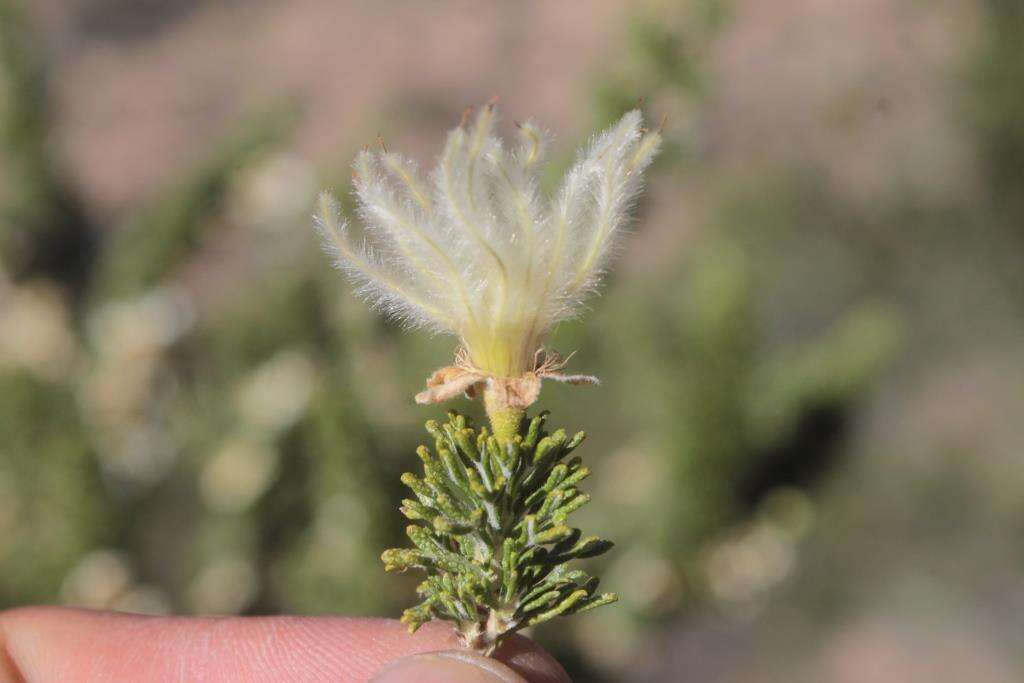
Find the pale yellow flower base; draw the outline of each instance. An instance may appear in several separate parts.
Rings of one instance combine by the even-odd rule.
[[[504,396],[490,389],[485,389],[484,394],[484,406],[494,434],[499,440],[511,440],[518,432],[525,414],[525,408],[512,407],[505,404]]]

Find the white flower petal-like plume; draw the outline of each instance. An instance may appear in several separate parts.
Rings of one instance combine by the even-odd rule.
[[[413,162],[394,152],[362,150],[354,163],[354,185],[363,235],[355,241],[336,201],[326,192],[321,195],[315,223],[336,263],[374,307],[407,324],[453,334],[459,338],[465,351],[457,368],[487,381],[511,380],[529,375],[561,379],[557,357],[540,353],[546,335],[556,322],[576,315],[599,284],[642,182],[642,175],[661,145],[660,132],[643,130],[640,111],[633,110],[584,148],[551,199],[539,191],[539,168],[549,141],[546,133],[531,122],[519,125],[517,145],[507,150],[494,133],[496,107],[489,103],[466,125],[468,117],[449,134],[435,169],[425,178]],[[456,378],[459,387],[472,385],[462,374]],[[437,391],[437,397],[449,398],[451,391]],[[423,393],[424,401],[443,400]]]

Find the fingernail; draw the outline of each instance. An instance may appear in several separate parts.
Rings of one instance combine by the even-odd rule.
[[[526,683],[524,679],[500,662],[468,651],[445,651],[406,657],[389,663],[376,674],[370,683]]]

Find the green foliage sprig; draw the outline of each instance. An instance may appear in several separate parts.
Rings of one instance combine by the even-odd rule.
[[[401,478],[415,496],[402,502],[401,510],[413,523],[406,531],[415,548],[391,548],[381,555],[387,571],[425,570],[428,576],[417,589],[424,601],[405,612],[402,618],[412,632],[434,617],[454,621],[465,644],[487,654],[515,631],[563,615],[576,614],[617,600],[615,593],[596,593],[599,579],[569,565],[572,560],[598,556],[612,547],[612,542],[593,536],[586,537],[567,523],[569,515],[590,500],[577,486],[591,473],[579,456],[571,455],[584,439],[582,431],[571,437],[561,428],[550,434],[544,429],[546,412],[531,419],[511,440],[493,436],[486,427],[474,429],[465,416],[451,412],[447,423],[427,422],[426,429],[435,439],[434,451],[422,445],[417,452],[423,463],[423,477],[408,472]]]

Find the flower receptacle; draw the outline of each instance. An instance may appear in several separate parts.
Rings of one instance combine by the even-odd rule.
[[[500,394],[489,387],[484,392],[484,405],[493,433],[499,440],[506,441],[513,439],[519,432],[525,413],[525,409],[508,406],[503,398],[504,394]]]

